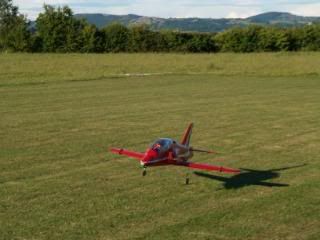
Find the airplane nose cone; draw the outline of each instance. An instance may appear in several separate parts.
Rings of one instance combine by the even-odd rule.
[[[152,149],[148,149],[145,154],[144,158],[142,159],[141,164],[145,165],[145,164],[153,159],[155,159],[157,156],[158,155],[156,151]]]

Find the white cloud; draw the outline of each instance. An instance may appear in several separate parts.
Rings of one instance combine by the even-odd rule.
[[[226,17],[227,18],[247,18],[247,17],[255,15],[257,13],[250,12],[252,11],[248,12],[244,13],[245,12],[238,12],[232,11],[228,13]]]
[[[320,16],[320,3],[315,3],[313,4],[309,4],[296,6],[291,6],[287,8],[287,12],[288,11],[294,14],[305,16]]]

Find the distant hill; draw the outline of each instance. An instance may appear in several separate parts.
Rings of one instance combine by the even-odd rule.
[[[283,12],[269,12],[265,13],[254,16],[248,18],[246,19],[254,23],[271,24],[286,25],[288,26],[293,25],[297,25],[302,24],[300,25],[308,24],[316,22],[320,22],[320,17],[305,17]]]
[[[185,31],[208,32],[215,32],[222,31],[231,27],[238,26],[246,26],[250,24],[269,25],[273,25],[287,27],[292,27],[315,23],[320,23],[320,17],[305,17],[283,12],[269,12],[242,19],[229,19],[221,18],[223,19],[201,18],[163,18],[139,16],[131,14],[125,15],[95,14],[76,14],[75,18],[83,18],[100,28],[108,25],[115,21],[128,26],[139,24],[145,24],[150,25],[151,29],[155,30],[166,29]]]

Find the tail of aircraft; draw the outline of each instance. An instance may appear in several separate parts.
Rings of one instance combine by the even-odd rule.
[[[192,131],[193,125],[193,123],[190,123],[188,127],[185,131],[181,141],[181,144],[184,145],[189,146],[191,138]]]

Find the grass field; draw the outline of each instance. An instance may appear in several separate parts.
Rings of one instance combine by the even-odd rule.
[[[320,239],[320,53],[279,53],[275,54],[240,54],[194,55],[152,54],[86,55],[36,55],[18,54],[0,55],[0,239],[200,239]],[[107,149],[112,146],[144,151],[147,145],[157,137],[171,137],[179,139],[186,126],[191,121],[195,123],[192,141],[194,146],[217,150],[221,154],[213,157],[199,154],[194,157],[195,161],[246,169],[239,175],[235,176],[216,173],[192,172],[190,185],[184,185],[185,169],[173,167],[150,168],[146,177],[142,178],[139,163],[134,160],[108,153]]]

